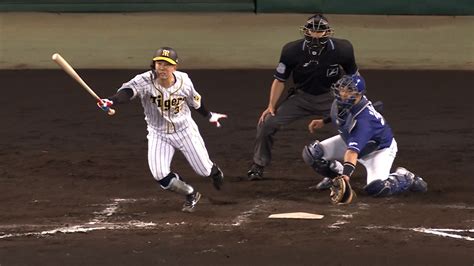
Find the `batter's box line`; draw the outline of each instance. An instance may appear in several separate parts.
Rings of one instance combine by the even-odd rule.
[[[159,227],[156,223],[150,222],[144,222],[135,220],[122,223],[114,223],[106,222],[107,218],[113,216],[118,210],[121,202],[135,202],[140,199],[112,199],[112,203],[106,204],[104,209],[98,212],[94,212],[95,216],[88,222],[82,225],[75,225],[63,227],[59,227],[54,229],[41,231],[11,233],[0,235],[0,239],[7,239],[5,238],[36,236],[38,237],[60,233],[86,233],[91,231],[102,230],[147,229]],[[174,227],[174,225],[168,223],[163,226],[165,227],[169,225]],[[44,225],[36,225],[36,227],[44,227]],[[31,224],[23,227],[31,227]],[[21,228],[19,225],[17,228]]]
[[[241,226],[249,222],[250,221],[250,217],[256,214],[266,207],[270,202],[269,200],[260,200],[249,210],[247,210],[242,212],[237,216],[229,223],[210,223],[211,226],[233,227],[236,227]]]
[[[460,229],[438,228],[427,228],[421,227],[411,228],[407,228],[395,226],[366,226],[362,228],[364,228],[369,230],[376,229],[385,229],[396,230],[413,231],[421,233],[430,234],[439,236],[443,237],[447,237],[457,239],[470,241],[474,241],[474,238],[469,236],[465,236],[460,234],[455,234],[458,233],[473,233],[474,229]]]

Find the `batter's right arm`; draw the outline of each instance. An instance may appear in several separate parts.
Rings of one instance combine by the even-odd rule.
[[[111,106],[119,104],[131,102],[130,101],[133,95],[133,90],[129,88],[123,88],[125,89],[120,89],[117,93],[105,99],[101,99],[101,100],[97,102],[98,107],[107,112]]]
[[[125,88],[121,89],[115,94],[107,98],[110,100],[114,102],[114,104],[121,104],[130,102],[130,101],[133,96],[133,90],[130,88]]]
[[[259,119],[259,123],[262,123],[267,115],[270,114],[273,116],[275,115],[275,107],[283,92],[284,91],[285,83],[277,79],[274,79],[271,88],[269,101],[267,109],[264,110]]]

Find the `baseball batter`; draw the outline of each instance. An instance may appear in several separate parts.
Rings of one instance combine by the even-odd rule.
[[[125,103],[135,98],[139,98],[143,107],[148,131],[148,164],[153,177],[157,180],[163,189],[179,193],[186,197],[182,211],[191,213],[202,195],[189,184],[177,173],[172,171],[170,167],[173,156],[176,150],[181,151],[197,175],[210,177],[215,188],[219,190],[222,186],[224,175],[217,165],[211,161],[203,140],[196,124],[191,115],[190,107],[194,108],[201,114],[207,117],[213,123],[220,127],[219,119],[228,117],[224,114],[210,112],[203,106],[200,95],[195,89],[191,80],[187,74],[177,70],[178,56],[175,50],[169,47],[162,47],[156,51],[151,64],[151,70],[137,75],[119,88],[116,94],[98,103],[99,107],[105,111],[115,105]]]
[[[348,182],[358,161],[365,166],[367,174],[367,184],[364,188],[368,194],[377,197],[395,195],[406,191],[423,192],[427,191],[427,183],[420,177],[413,174],[405,168],[399,167],[392,174],[390,171],[398,149],[390,127],[383,117],[374,107],[365,95],[366,89],[364,78],[357,74],[344,76],[334,84],[332,88],[336,98],[332,105],[330,116],[326,119],[312,120],[308,126],[310,131],[323,127],[325,123],[333,122],[338,129],[339,134],[320,142],[316,141],[306,146],[303,150],[303,159],[308,164],[318,173],[322,175],[327,179],[342,175]]]

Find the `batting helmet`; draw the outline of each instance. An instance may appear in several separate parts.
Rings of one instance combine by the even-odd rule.
[[[177,65],[178,63],[178,55],[176,51],[173,48],[169,47],[162,47],[155,51],[150,67],[153,71],[155,68],[155,62],[158,61],[165,61],[173,65]]]
[[[329,38],[333,33],[333,29],[331,28],[327,19],[324,15],[320,14],[315,14],[307,19],[306,24],[300,27],[300,30],[304,36],[306,45],[310,50],[315,49],[321,48],[323,46],[328,42]],[[310,34],[312,33],[322,33],[323,35],[319,37],[315,37]]]

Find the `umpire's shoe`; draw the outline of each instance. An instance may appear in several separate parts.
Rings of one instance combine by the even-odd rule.
[[[333,183],[333,181],[332,179],[328,177],[324,177],[315,187],[316,189],[321,191],[325,190],[330,189]]]
[[[190,212],[188,213],[194,212],[196,204],[197,204],[201,197],[201,194],[198,192],[196,191],[186,196],[186,199],[182,209],[183,212]]]
[[[263,178],[264,167],[254,163],[251,167],[249,171],[247,172],[248,178],[248,179],[252,181],[257,180],[262,180]]]

